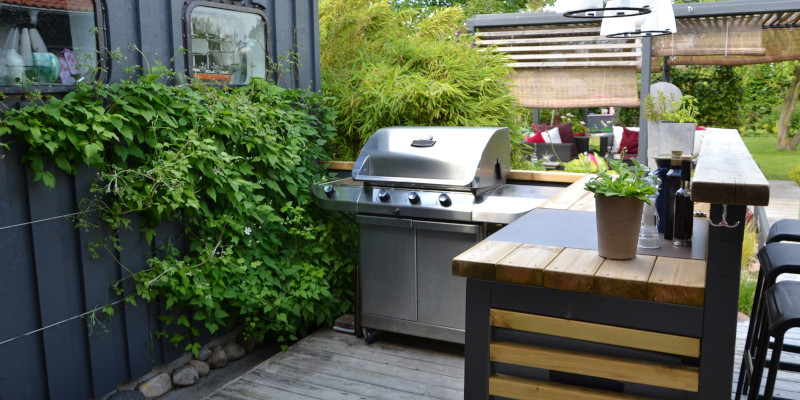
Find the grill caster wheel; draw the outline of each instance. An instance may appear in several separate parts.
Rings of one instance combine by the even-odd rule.
[[[371,345],[374,341],[376,333],[377,335],[377,330],[372,329],[368,328],[362,328],[362,333],[364,337],[364,340],[367,345]]]

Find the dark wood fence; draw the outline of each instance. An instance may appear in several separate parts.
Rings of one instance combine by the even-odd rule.
[[[136,306],[122,303],[110,287],[111,283],[144,268],[146,258],[154,251],[137,231],[137,220],[133,218],[133,230],[123,232],[120,238],[124,251],[113,255],[100,251],[100,258],[92,258],[88,249],[98,232],[77,229],[74,218],[79,211],[78,203],[87,194],[94,172],[86,168],[73,177],[50,167],[56,177],[56,187],[52,191],[39,182],[32,182],[31,172],[20,164],[21,148],[13,144],[10,151],[0,150],[0,248],[0,400],[73,399],[99,398],[115,389],[118,384],[141,377],[158,364],[171,361],[184,352],[154,335],[162,327],[156,317],[164,311],[157,305],[138,302]],[[128,49],[135,43],[150,61],[161,59],[167,62],[183,44],[182,10],[185,2],[181,0],[108,0],[103,3],[107,27],[107,47],[125,50],[132,63],[142,62],[142,56]],[[297,53],[301,62],[295,70],[273,78],[284,87],[320,89],[318,12],[317,0],[252,0],[264,7],[269,19],[270,55]],[[90,324],[91,310],[107,304],[114,304],[115,317]],[[165,223],[158,231],[157,243],[180,231],[175,223]],[[112,66],[108,80],[120,80],[122,71]],[[171,65],[179,72],[185,68],[179,56]],[[117,257],[129,270],[122,268],[113,257]],[[211,337],[200,337],[201,344]]]

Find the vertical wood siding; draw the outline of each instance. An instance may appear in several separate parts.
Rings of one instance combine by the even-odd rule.
[[[95,171],[85,167],[75,177],[65,174],[50,165],[56,177],[56,187],[52,191],[39,182],[32,182],[31,172],[20,164],[21,147],[13,144],[10,151],[1,150],[0,169],[0,344],[0,400],[39,399],[80,400],[98,398],[114,390],[118,384],[141,377],[158,364],[170,361],[182,355],[182,349],[155,338],[154,332],[162,328],[157,316],[165,311],[159,306],[138,301],[137,306],[121,303],[114,305],[115,316],[90,330],[86,318],[77,317],[87,311],[120,300],[109,284],[145,268],[148,255],[155,251],[138,231],[139,220],[133,215],[132,229],[119,234],[123,252],[111,255],[99,250],[100,257],[94,259],[87,248],[100,232],[76,229],[73,214],[79,211],[78,203],[86,196]],[[183,0],[107,0],[102,2],[107,26],[108,49],[121,49],[131,64],[160,61],[180,72],[185,68],[184,59],[176,54],[183,43]],[[271,78],[284,87],[320,90],[318,7],[316,0],[252,0],[266,11],[269,27],[269,51],[272,56],[297,52],[301,63],[295,70]],[[157,231],[157,241],[167,239],[182,230],[178,222],[166,222]],[[124,78],[120,66],[112,65],[107,78],[112,82]],[[133,291],[133,283],[127,279],[123,284],[127,292]],[[198,340],[203,343],[211,339],[204,333]],[[131,45],[141,48],[140,55]],[[116,263],[116,256],[126,268]]]

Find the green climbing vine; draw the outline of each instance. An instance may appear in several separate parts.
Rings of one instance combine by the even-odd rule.
[[[148,259],[146,268],[128,278],[135,280],[135,293],[125,293],[120,281],[113,286],[132,303],[138,298],[163,304],[176,317],[163,317],[174,329],[169,333],[171,342],[196,351],[200,346],[191,339],[201,333],[194,327],[203,325],[210,333],[242,323],[246,336],[259,337],[268,334],[283,342],[297,339],[295,335],[329,321],[352,307],[351,277],[357,246],[355,224],[313,206],[308,185],[325,180],[325,170],[315,161],[327,159],[335,130],[334,113],[317,94],[301,90],[288,90],[259,79],[237,88],[222,88],[184,82],[160,63],[148,69],[132,68],[126,71],[132,77],[112,84],[82,83],[62,98],[42,98],[19,110],[8,110],[0,121],[0,136],[13,138],[8,145],[24,145],[23,162],[31,168],[34,179],[52,188],[56,183],[50,164],[74,174],[83,163],[97,170],[97,178],[81,208],[99,214],[100,219],[110,233],[98,239],[93,249],[114,255],[124,251],[116,233],[131,226],[131,215],[138,215],[139,225],[147,240],[153,243],[157,227],[164,221],[177,221],[182,227],[181,247],[171,240],[159,244],[162,250]]]

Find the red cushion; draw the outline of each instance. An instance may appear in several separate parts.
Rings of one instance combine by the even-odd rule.
[[[525,141],[529,143],[546,143],[541,132],[537,132],[532,136],[526,138]]]
[[[531,125],[534,132],[537,133],[543,132],[547,131],[551,129],[556,126],[551,125],[541,124],[534,124],[532,123]]]
[[[627,148],[626,153],[629,154],[638,154],[639,135],[639,131],[630,130],[623,127],[623,131],[622,136],[620,143],[619,150],[620,153]]]
[[[570,123],[563,123],[558,125],[559,135],[561,139],[562,143],[570,143],[574,144],[575,142],[574,134]],[[573,146],[573,156],[578,156],[577,146]]]

